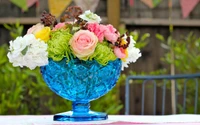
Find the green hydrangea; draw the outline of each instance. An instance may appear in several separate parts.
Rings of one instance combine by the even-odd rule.
[[[50,40],[48,42],[48,54],[49,58],[51,58],[55,61],[59,61],[63,59],[65,56],[69,62],[72,57],[71,51],[69,45],[69,40],[71,39],[72,35],[72,33],[71,35],[69,29],[62,29],[60,30],[59,30],[51,32],[50,36]]]
[[[99,63],[104,66],[108,64],[107,63],[110,61],[113,61],[117,59],[116,55],[114,53],[112,48],[107,44],[110,44],[106,42],[100,43],[98,41],[94,54],[93,52],[93,56],[92,54],[89,59],[91,60],[94,59]]]

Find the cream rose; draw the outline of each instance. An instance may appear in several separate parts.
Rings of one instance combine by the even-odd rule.
[[[83,60],[87,60],[89,57],[90,56],[94,53],[98,40],[97,36],[95,36],[95,34],[87,30],[81,30],[77,32],[76,32],[69,42],[69,46],[70,45],[73,52],[79,59]]]
[[[32,26],[32,27],[28,29],[27,34],[34,34],[39,31],[43,29],[44,27],[44,25],[40,23],[36,23],[38,24]]]

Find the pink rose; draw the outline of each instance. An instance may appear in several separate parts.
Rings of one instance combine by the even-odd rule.
[[[55,26],[53,29],[54,30],[60,29],[65,27],[65,23],[63,22],[64,23],[59,23],[56,25]]]
[[[89,23],[87,26],[88,30],[92,32],[97,36],[99,41],[102,42],[104,40],[104,36],[106,39],[107,40],[113,43],[114,44],[120,36],[120,35],[115,28],[111,25],[103,25],[96,23]]]
[[[105,30],[104,35],[106,39],[114,44],[116,42],[120,35],[115,28],[111,25],[107,25],[106,28],[106,32]]]
[[[79,59],[86,60],[94,53],[98,40],[98,39],[94,33],[87,30],[78,30],[80,31],[76,32],[69,42],[69,45],[71,45],[71,48],[73,52]]]
[[[38,24],[32,26],[32,27],[28,29],[27,34],[34,34],[39,31],[43,29],[44,27],[44,25],[40,23],[36,23]]]
[[[98,38],[98,39],[101,43],[104,39],[104,32],[106,29],[107,28],[103,25],[99,25],[98,23],[88,23],[87,27],[89,31],[93,32]]]
[[[127,51],[122,48],[116,47],[115,46],[114,51],[115,55],[119,58],[125,58],[126,56],[126,52],[124,51]]]

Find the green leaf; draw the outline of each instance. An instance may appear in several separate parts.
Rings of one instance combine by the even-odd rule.
[[[141,40],[141,41],[145,41],[149,36],[150,38],[150,34],[148,33],[146,33],[142,35]]]
[[[13,32],[10,32],[11,37],[14,39],[17,37],[19,36],[15,33]]]
[[[169,36],[167,39],[167,43],[171,48],[173,44],[172,41],[172,36]]]
[[[138,42],[139,37],[139,33],[135,31],[133,32],[130,33],[130,34],[136,42],[137,40]]]
[[[3,24],[3,25],[6,29],[11,30],[13,28],[7,24]]]
[[[156,36],[157,39],[163,42],[166,40],[164,38],[163,35],[157,33]]]
[[[15,24],[15,27],[18,28],[20,27],[20,24],[18,19]]]
[[[136,42],[135,47],[140,49],[145,47],[148,43],[149,42]]]
[[[21,26],[19,28],[18,26],[17,32],[18,36],[21,36],[24,28],[25,27]]]
[[[10,0],[11,2],[17,6],[22,9],[26,12],[28,10],[28,6],[27,5],[26,0]]]
[[[168,50],[171,48],[169,46],[163,43],[161,43],[161,47],[165,49],[169,49]]]
[[[22,55],[25,55],[28,50],[28,46],[27,46],[22,50],[21,54],[22,52]]]

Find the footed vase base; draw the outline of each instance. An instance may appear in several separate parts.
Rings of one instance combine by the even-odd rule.
[[[65,112],[54,115],[54,121],[93,121],[106,120],[108,117],[109,116],[105,113],[91,111],[82,113],[70,111],[66,112]]]

